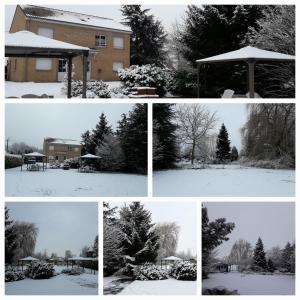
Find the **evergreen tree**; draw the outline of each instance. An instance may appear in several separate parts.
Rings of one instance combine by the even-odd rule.
[[[93,247],[93,257],[98,257],[99,255],[98,245],[99,246],[98,240],[98,236],[97,234],[94,240]]]
[[[95,150],[97,146],[101,146],[103,142],[105,136],[112,133],[112,129],[111,126],[109,126],[104,113],[102,112],[99,118],[99,121],[96,127],[93,131],[92,138],[94,148],[93,149],[93,154],[95,154]]]
[[[253,259],[252,268],[256,271],[263,271],[267,270],[267,264],[266,255],[264,250],[264,246],[262,241],[260,237],[259,237],[255,247],[253,255]]]
[[[219,161],[223,162],[229,159],[230,159],[230,141],[228,137],[228,133],[226,128],[224,124],[222,124],[217,139],[216,153],[216,157]]]
[[[111,208],[108,202],[103,202],[103,218],[106,223],[110,225],[115,225],[117,220],[116,215],[115,217],[117,207],[115,207]]]
[[[143,205],[139,202],[134,202],[128,206],[122,207],[120,211],[120,216],[119,225],[124,237],[122,244],[124,255],[128,258],[131,263],[136,264],[141,264],[147,262],[155,262],[158,254],[159,244],[159,237],[156,233],[154,229],[154,225],[151,221],[151,213],[145,209]]]
[[[9,214],[9,210],[6,206],[5,209],[5,263],[11,264],[13,261],[16,254],[18,250],[18,245],[17,234],[13,225],[13,221],[10,218]]]
[[[231,150],[231,161],[235,161],[238,160],[239,156],[237,148],[234,146],[233,146]]]
[[[282,251],[282,267],[286,272],[290,272],[294,273],[295,271],[295,245],[292,245],[288,242],[285,247]]]
[[[215,248],[220,245],[225,241],[230,240],[227,236],[235,228],[235,224],[230,222],[226,223],[226,218],[220,218],[214,221],[210,222],[208,216],[207,212],[207,208],[202,207],[202,277],[206,279],[210,263],[209,259],[210,255]]]
[[[166,34],[164,31],[162,24],[159,20],[155,20],[154,15],[149,14],[149,9],[142,9],[140,5],[121,5],[121,11],[124,18],[124,24],[130,27],[132,31],[130,47],[131,52],[130,55],[130,65],[136,65],[155,64],[160,66],[164,64],[165,56],[165,52],[164,47],[166,40]]]
[[[94,151],[94,146],[92,137],[89,130],[87,130],[81,135],[82,143],[82,154],[84,155],[89,153],[91,154],[95,154]]]
[[[267,270],[270,272],[274,272],[275,271],[275,267],[273,261],[270,259],[268,259],[267,262]]]
[[[176,137],[175,132],[177,127],[173,122],[174,116],[175,118],[175,113],[172,108],[173,104],[153,104],[153,169],[163,169],[175,167],[174,166],[177,156],[177,152]]]

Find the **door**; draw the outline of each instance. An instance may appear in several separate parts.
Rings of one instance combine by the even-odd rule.
[[[89,59],[87,62],[87,80],[89,81],[91,78],[91,63]]]
[[[67,71],[67,63],[66,59],[59,59],[58,62],[58,74],[57,79],[59,82],[63,81],[66,75]]]

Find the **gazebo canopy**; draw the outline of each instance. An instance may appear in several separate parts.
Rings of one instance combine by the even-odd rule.
[[[38,259],[31,256],[26,257],[18,260],[21,261],[38,261]]]
[[[161,260],[168,261],[180,261],[183,259],[174,256],[170,256],[166,258],[164,258]]]
[[[203,64],[215,63],[234,62],[243,61],[248,63],[248,82],[249,94],[250,98],[255,98],[254,83],[254,71],[255,63],[260,62],[268,62],[272,61],[277,62],[295,62],[295,56],[290,55],[276,52],[272,51],[263,50],[255,47],[247,46],[246,47],[233,51],[210,57],[202,59],[196,60],[198,67],[197,76],[198,74],[198,98],[200,95],[200,81],[199,77],[200,67]]]
[[[45,157],[45,155],[41,153],[37,152],[34,152],[30,153],[24,154],[24,156],[29,157]]]
[[[88,154],[82,156],[79,158],[83,159],[87,158],[92,159],[98,159],[102,157],[91,154],[88,153]]]

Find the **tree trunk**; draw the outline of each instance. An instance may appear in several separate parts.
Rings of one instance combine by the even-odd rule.
[[[194,162],[195,148],[195,142],[194,140],[192,146],[191,159],[191,163],[193,166]]]

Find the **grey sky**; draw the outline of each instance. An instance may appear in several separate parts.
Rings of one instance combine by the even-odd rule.
[[[43,5],[45,6],[60,9],[83,13],[99,16],[111,18],[115,19],[117,21],[122,21],[122,16],[120,10],[119,11],[120,6],[116,5],[81,5]],[[181,5],[143,5],[142,8],[149,8],[152,10],[150,12],[156,16],[160,20],[161,20],[166,31],[170,31],[173,24],[177,21],[181,21],[187,6]],[[5,5],[5,30],[8,31],[12,20],[16,5]]]
[[[192,254],[195,255],[197,254],[197,219],[196,215],[197,211],[197,204],[194,202],[166,202],[143,202],[144,207],[151,212],[152,216],[152,223],[175,222],[180,227],[178,245],[177,251],[186,251],[190,249]],[[110,205],[112,207],[116,206],[120,207],[124,206],[124,203],[115,202],[111,202]]]
[[[91,103],[79,104],[69,103],[67,104],[6,104],[5,109],[5,137],[9,139],[9,143],[20,142],[24,142],[32,146],[42,147],[43,139],[47,137],[67,138],[80,140],[81,135],[84,131],[94,129],[99,119],[100,114],[104,112],[110,125],[115,129],[122,113],[128,113],[132,108],[134,104],[95,104]]]
[[[208,216],[211,222],[218,218],[226,218],[226,222],[235,222],[235,228],[229,236],[229,241],[225,242],[218,247],[218,256],[223,257],[229,255],[231,248],[235,241],[241,238],[246,240],[254,246],[258,238],[261,237],[264,243],[265,249],[269,249],[274,246],[284,247],[287,242],[295,242],[295,205],[291,202],[218,202],[210,203],[206,202],[202,205],[208,209]]]
[[[10,210],[10,216],[13,221],[22,221],[34,223],[39,229],[35,251],[37,252],[46,250],[49,255],[53,252],[55,252],[60,256],[64,256],[66,250],[71,250],[73,254],[79,255],[81,250],[85,246],[89,246],[93,245],[94,240],[98,232],[98,214],[97,203],[93,202],[38,202],[7,202],[6,205]]]
[[[223,122],[227,129],[229,134],[229,138],[231,141],[231,146],[236,146],[238,150],[241,150],[241,137],[240,130],[245,123],[247,119],[246,104],[236,104],[226,103],[218,104],[204,104],[211,113],[216,112],[217,121],[215,127],[211,132],[219,133],[219,130]]]

